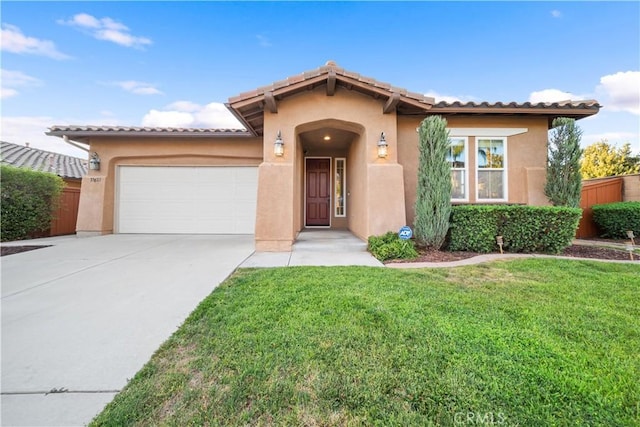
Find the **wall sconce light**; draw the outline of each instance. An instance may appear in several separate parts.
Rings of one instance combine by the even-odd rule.
[[[280,157],[282,157],[284,153],[284,143],[281,136],[281,131],[279,130],[275,141],[274,144],[274,152],[275,156]]]
[[[388,145],[386,141],[384,132],[381,132],[381,135],[377,145],[378,151],[378,157],[381,158],[386,158],[388,154]]]
[[[92,170],[99,171],[100,169],[100,159],[97,153],[93,152],[89,161],[89,169]]]

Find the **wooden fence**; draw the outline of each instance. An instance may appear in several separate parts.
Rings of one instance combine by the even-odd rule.
[[[576,238],[594,237],[598,237],[599,231],[593,220],[593,215],[592,206],[598,204],[610,203],[623,201],[623,177],[614,177],[610,178],[583,182],[580,206],[583,210],[583,214],[576,234]]]
[[[77,220],[80,194],[80,188],[73,188],[68,186],[64,188],[61,198],[59,208],[54,214],[54,218],[51,224],[49,235],[54,236],[70,234],[74,234],[76,231],[76,224]]]

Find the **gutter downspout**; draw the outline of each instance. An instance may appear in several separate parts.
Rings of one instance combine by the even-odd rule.
[[[82,146],[77,143],[70,140],[67,135],[62,135],[62,137],[63,141],[71,145],[88,153],[91,151],[87,148]]]

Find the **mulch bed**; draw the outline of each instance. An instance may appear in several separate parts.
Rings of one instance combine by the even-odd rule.
[[[52,245],[27,245],[23,246],[0,246],[0,256],[4,256],[18,253],[23,252],[39,249],[47,247]]]
[[[592,258],[612,260],[624,260],[629,261],[631,260],[628,252],[623,250],[619,250],[599,247],[578,245],[572,245],[566,249],[563,253],[564,256],[580,257],[585,258]],[[639,260],[640,256],[636,254],[634,256],[634,260]]]
[[[577,245],[572,245],[564,250],[560,255],[564,256],[584,258],[614,260],[630,260],[629,253],[625,251],[607,248]],[[429,262],[450,262],[475,257],[481,253],[459,251],[455,252],[428,250],[421,250],[418,258],[411,260],[390,260],[385,263]],[[640,256],[636,254],[634,257],[635,260],[640,260]]]

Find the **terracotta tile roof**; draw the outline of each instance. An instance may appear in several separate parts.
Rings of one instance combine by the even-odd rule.
[[[59,153],[55,153],[2,141],[0,144],[0,163],[19,167],[23,167],[38,171],[49,172],[54,173],[63,178],[82,178],[87,172],[87,160],[65,155]]]
[[[399,115],[412,115],[425,116],[431,114],[465,114],[536,115],[548,117],[551,124],[552,119],[561,115],[578,119],[596,114],[601,106],[595,100],[579,101],[567,101],[550,103],[484,102],[479,103],[469,102],[440,102],[436,103],[434,98],[391,85],[341,68],[332,61],[328,61],[324,66],[292,76],[288,78],[230,98],[226,105],[231,111],[247,128],[253,135],[261,135],[264,127],[263,114],[265,107],[277,112],[277,101],[291,95],[323,85],[327,85],[327,95],[332,95],[336,85],[361,92],[386,102],[383,113],[395,112]]]
[[[328,76],[331,73],[344,78],[356,81],[370,87],[385,91],[390,95],[394,93],[398,93],[407,98],[415,100],[426,105],[430,105],[435,102],[434,98],[421,94],[407,91],[406,89],[395,87],[388,83],[382,82],[370,77],[363,76],[357,73],[346,70],[338,66],[332,61],[328,61],[324,66],[289,77],[288,78],[254,90],[242,93],[240,95],[229,98],[229,103],[232,104],[242,101],[261,96],[268,92],[272,92],[324,76]]]
[[[595,100],[577,100],[579,101],[565,100],[567,101],[555,102],[542,102],[536,103],[526,102],[522,103],[512,102],[493,102],[495,103],[483,102],[478,103],[472,102],[468,102],[464,103],[459,101],[451,102],[451,103],[442,101],[435,104],[433,108],[472,108],[476,109],[489,108],[493,109],[506,108],[522,108],[545,109],[599,109],[600,107],[599,103]]]

